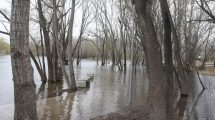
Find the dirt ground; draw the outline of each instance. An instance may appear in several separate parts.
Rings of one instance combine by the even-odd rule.
[[[116,112],[101,116],[94,118],[90,119],[93,120],[148,120],[148,114],[145,112],[144,111],[142,106],[137,106],[139,107],[126,108],[122,110],[120,110]]]

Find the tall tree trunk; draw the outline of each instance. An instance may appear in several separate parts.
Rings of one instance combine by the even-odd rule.
[[[142,39],[142,42],[146,43],[145,44],[144,49],[145,47],[145,51],[147,63],[147,70],[149,77],[149,95],[147,100],[147,104],[146,108],[148,109],[149,113],[149,120],[166,120],[166,111],[165,94],[165,90],[163,87],[165,82],[164,81],[164,80],[161,51],[156,34],[151,16],[151,9],[152,1],[150,0],[137,0],[135,1],[137,16],[137,21],[144,37],[146,39]]]
[[[53,27],[54,33],[54,39],[57,45],[56,47],[57,51],[56,52],[58,53],[55,53],[59,55],[57,56],[60,57],[56,60],[58,61],[58,59],[59,59],[60,67],[63,73],[65,81],[66,81],[68,87],[71,88],[71,84],[65,68],[65,66],[63,54],[64,54],[63,51],[63,43],[62,45],[58,39],[58,27],[57,12],[57,7],[56,0],[53,0],[53,7],[54,5],[53,11],[54,15],[53,16],[53,23],[54,23],[53,25],[54,29]],[[58,75],[57,73],[56,75]]]
[[[101,66],[104,66],[105,64],[105,40],[103,40],[102,43],[102,50],[101,57],[102,63],[101,61]]]
[[[167,107],[167,119],[169,120],[173,120],[174,114],[174,108],[173,104],[174,96],[174,85],[175,85],[173,77],[173,66],[172,53],[172,49],[171,32],[171,25],[169,17],[169,12],[170,14],[169,7],[167,1],[168,0],[160,0],[160,5],[162,13],[162,17],[164,28],[164,53],[165,77],[167,92],[166,90]]]
[[[77,66],[79,66],[81,59],[81,50],[82,38],[80,36],[80,41],[78,45],[77,54],[77,60],[76,63],[77,61]]]
[[[11,20],[11,24],[10,28],[11,32],[10,35],[11,51],[11,55],[12,71],[13,75],[14,89],[15,107],[14,120],[25,120],[23,119],[37,120],[36,101],[36,97],[34,80],[33,75],[33,69],[31,65],[31,62],[29,52],[29,18],[30,4],[30,0],[12,0]]]
[[[122,46],[123,51],[122,54],[123,52],[123,57],[124,63],[123,64],[124,70],[126,70],[127,60],[127,54],[126,45],[126,41],[125,32],[124,34],[123,30],[125,31],[127,30],[123,29],[123,25],[124,26],[123,24],[125,15],[125,9],[124,11],[122,5],[124,5],[124,2],[120,0],[119,3],[120,1],[119,5],[120,4],[119,8],[120,10],[120,17],[119,21],[120,25],[120,38]]]
[[[173,37],[174,49],[174,53],[176,61],[176,65],[179,71],[179,73],[180,81],[182,85],[181,94],[186,95],[188,94],[187,87],[187,81],[185,72],[183,68],[183,65],[181,57],[181,50],[179,37],[178,35],[175,27],[170,13],[167,15],[169,15],[169,19],[171,24],[172,33]]]
[[[49,81],[53,81],[54,79],[53,63],[52,58],[51,47],[50,42],[49,33],[47,29],[46,22],[46,20],[43,14],[41,2],[41,0],[38,0],[38,10],[40,21],[40,25],[42,29],[45,43],[46,52],[48,67],[48,79]]]
[[[73,42],[72,44],[73,40],[73,26],[74,22],[75,6],[75,0],[72,0],[72,8],[70,20],[69,25],[69,34],[68,32],[69,38],[68,37],[69,41],[68,50],[68,55],[69,65],[70,75],[71,89],[72,89],[76,90],[77,88],[75,78],[74,72],[73,61],[73,52],[72,48]]]
[[[42,52],[42,62],[43,72],[45,76],[46,80],[47,80],[46,68],[45,61],[45,55],[44,51],[45,53],[44,48],[44,44],[43,40],[42,29],[40,28],[41,44]]]

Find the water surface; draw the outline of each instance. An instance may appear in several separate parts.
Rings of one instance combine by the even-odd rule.
[[[126,73],[118,71],[117,69],[112,67],[110,64],[105,67],[97,66],[96,61],[90,60],[82,60],[80,67],[75,66],[75,75],[77,80],[80,80],[86,78],[87,74],[94,74],[94,78],[90,84],[90,88],[80,90],[74,93],[64,93],[59,96],[50,98],[46,98],[47,94],[54,89],[59,89],[66,88],[65,83],[59,84],[55,86],[48,84],[42,85],[40,79],[39,74],[34,69],[34,74],[35,82],[37,87],[36,91],[38,95],[37,106],[39,118],[41,120],[87,120],[94,117],[117,111],[124,108],[128,106],[128,85],[130,76],[128,70]],[[202,89],[197,77],[193,72],[188,75],[188,81],[190,92],[191,90],[189,97],[178,98],[176,102],[177,106],[177,120],[215,120],[215,88],[215,77],[211,76],[200,76],[204,84],[207,89],[202,92]],[[10,56],[0,56],[0,120],[9,120],[13,118],[13,86],[11,68],[10,60]],[[147,87],[149,82],[146,78],[146,72],[145,67],[139,66],[133,78],[132,104],[136,106],[144,105],[146,100],[148,87]]]

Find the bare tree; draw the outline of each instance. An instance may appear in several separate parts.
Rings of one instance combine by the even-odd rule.
[[[137,19],[138,24],[141,29],[144,39],[142,39],[142,42],[146,45],[144,46],[145,50],[146,57],[147,63],[147,70],[149,77],[150,81],[149,86],[149,94],[147,102],[147,108],[149,112],[149,120],[166,120],[166,115],[165,94],[165,89],[163,88],[164,82],[163,68],[162,61],[161,51],[156,34],[153,23],[151,14],[152,10],[152,2],[154,1],[144,0],[136,0],[135,3],[136,7]]]
[[[72,50],[73,42],[73,26],[74,22],[75,6],[75,0],[72,0],[72,7],[70,19],[69,24],[68,37],[69,41],[68,50],[68,56],[69,64],[70,80],[69,78],[71,86],[71,87],[69,88],[74,89],[76,90],[77,88],[75,78],[74,72],[73,61],[73,48]]]
[[[48,67],[48,80],[51,81],[55,81],[54,78],[54,73],[55,75],[54,71],[55,67],[54,69],[53,64],[54,64],[52,59],[53,59],[52,53],[51,50],[51,45],[50,40],[49,31],[46,18],[45,17],[43,12],[41,0],[39,0],[37,1],[38,5],[38,10],[40,22],[40,26],[43,32],[43,34],[46,52]]]
[[[92,12],[92,8],[91,6],[92,6],[89,1],[85,1],[83,0],[81,3],[82,10],[82,14],[81,25],[80,31],[77,42],[73,51],[73,52],[77,52],[77,65],[79,65],[81,60],[81,46],[83,39],[84,34],[85,34],[88,27],[93,21],[95,17],[91,17]]]
[[[174,86],[175,84],[173,76],[173,67],[172,50],[172,49],[171,30],[171,22],[169,14],[170,14],[169,7],[167,0],[160,0],[160,2],[162,17],[164,32],[164,38],[163,42],[164,46],[164,58],[165,72],[166,90],[167,90],[166,94],[167,104],[171,104],[173,103],[174,93]],[[174,119],[174,107],[170,105],[171,106],[167,106],[167,114],[168,120]]]
[[[29,52],[29,21],[30,1],[28,0],[13,0],[12,2],[11,19],[11,26],[10,28],[11,32],[10,36],[11,50],[11,59],[13,74],[14,89],[15,101],[15,109],[14,120],[29,119],[33,120],[37,120],[36,101],[36,97],[34,80],[33,75],[33,69],[31,65],[30,57]]]

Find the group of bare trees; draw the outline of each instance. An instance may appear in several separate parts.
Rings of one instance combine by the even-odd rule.
[[[29,48],[29,52],[33,61],[34,62],[39,73],[41,77],[41,81],[45,83],[46,81],[53,82],[61,82],[64,77],[66,79],[69,88],[76,89],[73,66],[71,65],[69,66],[70,72],[69,78],[66,72],[64,64],[66,57],[68,57],[70,63],[73,63],[73,59],[74,51],[72,47],[73,43],[73,28],[75,8],[77,4],[75,0],[73,0],[71,4],[72,6],[66,9],[66,4],[68,4],[66,0],[60,1],[48,1],[38,0],[34,2],[33,1],[31,6],[32,10],[32,14],[30,16],[30,22],[36,26],[38,25],[38,34],[32,33],[30,32],[29,36],[31,40],[32,40],[34,44],[36,49],[34,53]],[[3,16],[5,20],[10,22],[10,17],[2,10],[0,10],[1,15]],[[2,31],[0,32],[7,35],[11,35],[10,31],[6,32]],[[6,27],[5,22],[1,23]],[[45,65],[47,61],[47,66]]]
[[[66,82],[68,87],[71,89],[76,89],[75,77],[74,76],[73,63],[72,52],[73,54],[72,45],[72,38],[74,18],[75,8],[76,4],[74,0],[72,2],[71,12],[69,10],[65,12],[65,7],[66,1],[55,1],[57,0],[49,1],[44,1],[38,0],[36,10],[37,8],[39,18],[36,19],[38,19],[38,23],[40,26],[40,33],[42,52],[41,50],[42,59],[42,63],[44,63],[44,56],[46,54],[47,61],[48,67],[48,76],[47,78],[45,66],[44,64],[39,67],[37,67],[44,77],[41,77],[42,81],[44,82],[48,80],[49,81],[53,82],[62,81],[62,78],[64,78]],[[67,74],[65,66],[65,60],[66,56],[67,56],[70,64],[69,67],[69,71],[70,71],[69,75]],[[66,17],[68,13],[70,13],[70,17],[68,21]],[[66,53],[68,47],[69,48],[68,56]],[[40,59],[38,59],[39,62],[35,61],[35,63],[40,63]],[[43,12],[46,11],[48,12]],[[40,54],[39,52],[38,55]]]
[[[200,56],[203,51],[204,53],[204,58],[202,64],[205,64],[207,58],[207,54],[215,55],[211,51],[215,49],[212,46],[214,46],[214,39],[212,35],[214,26],[210,22],[214,18],[206,19],[209,18],[203,13],[207,13],[210,18],[213,13],[209,5],[208,1],[200,0],[202,1],[188,0],[178,0],[173,1],[161,0],[157,1],[143,0],[136,0],[135,3],[136,7],[137,19],[137,23],[141,30],[142,38],[140,38],[142,42],[146,59],[147,69],[150,81],[149,86],[149,91],[148,104],[150,104],[145,107],[150,111],[149,119],[155,119],[159,120],[174,119],[174,107],[167,104],[173,102],[176,79],[172,76],[179,76],[177,81],[182,94],[188,94],[188,91],[184,90],[186,88],[185,83],[187,82],[186,79],[185,71],[194,69],[198,56]],[[209,23],[203,23],[208,21]],[[211,46],[208,47],[209,43]]]
[[[15,110],[14,119],[20,120],[21,119],[28,119],[35,120],[37,119],[36,104],[36,97],[34,80],[33,75],[33,69],[31,65],[30,56],[31,56],[36,65],[38,71],[41,77],[42,82],[48,81],[53,82],[62,81],[63,76],[65,80],[69,89],[73,90],[77,89],[74,75],[72,49],[69,49],[68,55],[69,59],[69,75],[67,74],[64,61],[66,55],[66,51],[65,46],[72,48],[73,26],[74,20],[75,4],[76,6],[75,0],[72,1],[71,13],[68,25],[64,22],[66,21],[64,17],[67,13],[64,11],[65,3],[67,1],[57,1],[55,0],[51,1],[47,1],[37,0],[37,9],[39,18],[34,21],[38,21],[40,28],[40,33],[41,51],[37,49],[39,48],[35,39],[32,35],[29,34],[30,3],[30,0],[12,0],[11,21],[8,17],[11,25],[8,35],[10,35],[11,53],[11,57],[13,73],[14,88],[15,102]],[[36,46],[37,50],[38,59],[35,57],[29,48],[29,38],[32,38]],[[48,67],[48,74],[46,74],[45,55],[46,55]],[[41,60],[39,56],[43,56]],[[46,5],[47,8],[43,7]],[[52,12],[49,14],[47,13]]]
[[[132,64],[137,65],[140,63],[146,63],[149,80],[149,95],[147,99],[148,102],[146,108],[149,113],[149,119],[163,120],[170,119],[174,119],[174,106],[166,106],[173,101],[174,94],[177,84],[183,94],[187,94],[186,87],[186,79],[185,70],[192,70],[199,56],[203,54],[202,67],[209,60],[213,61],[215,66],[215,44],[213,35],[215,19],[213,8],[210,4],[214,4],[212,0],[199,0],[138,0],[129,1],[125,0],[82,0],[78,1],[72,0],[70,4],[68,0],[37,0],[33,6],[36,12],[34,16],[30,16],[30,0],[12,0],[11,19],[4,12],[0,10],[0,14],[11,23],[10,32],[0,31],[2,34],[10,35],[11,55],[15,96],[15,114],[14,119],[37,119],[35,86],[33,78],[33,71],[30,61],[30,55],[34,62],[41,77],[42,82],[61,82],[64,78],[69,89],[77,90],[75,79],[73,64],[75,53],[77,57],[77,65],[79,65],[81,58],[82,50],[81,46],[83,42],[92,42],[95,46],[97,50],[97,61],[101,60],[101,65],[106,65],[109,59],[113,66],[117,66],[119,70],[123,70],[127,68],[127,61],[131,56],[132,48],[134,51],[134,60]],[[77,41],[73,41],[75,11],[81,7],[82,9],[80,31]],[[38,35],[31,35],[29,31],[29,19],[39,26]],[[29,49],[29,37],[34,42],[36,49],[36,54]],[[65,62],[68,57],[69,72],[66,71]],[[132,43],[132,34],[134,38],[134,43]],[[132,44],[135,46],[133,49]]]

